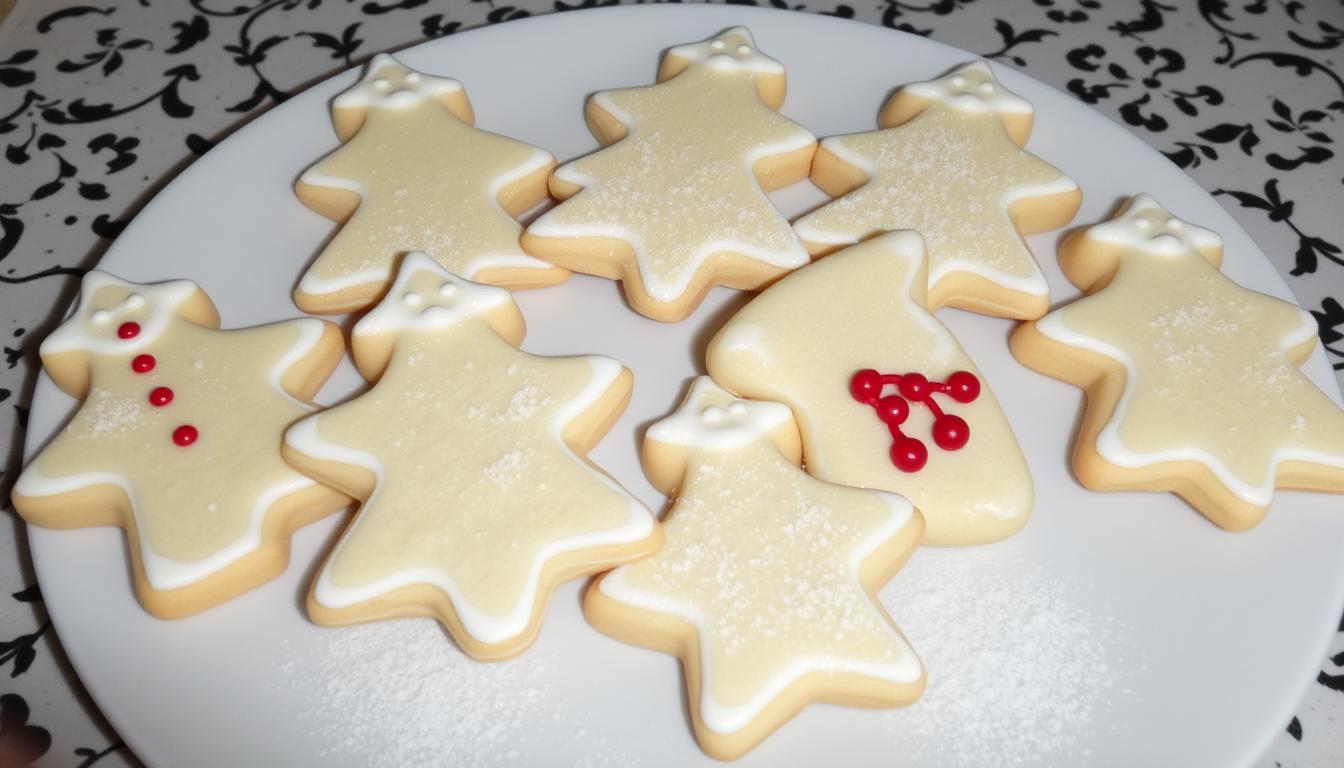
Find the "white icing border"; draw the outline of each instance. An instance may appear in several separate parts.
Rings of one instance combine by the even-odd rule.
[[[760,51],[750,30],[744,26],[736,26],[703,41],[675,46],[668,51],[666,57],[684,60],[691,66],[705,66],[717,72],[732,73],[748,72],[754,74],[785,75],[783,64]],[[745,43],[729,43],[731,36],[745,39]],[[748,51],[741,51],[743,46],[750,47]]]
[[[1032,275],[1025,277],[1010,275],[981,263],[962,259],[941,259],[936,267],[930,265],[928,286],[937,285],[940,281],[956,272],[970,273],[1011,291],[1034,296],[1049,297],[1049,287],[1035,255],[1028,246],[1024,236],[1017,232],[1008,214],[1008,207],[1017,200],[1034,197],[1042,197],[1071,192],[1078,189],[1077,183],[1061,172],[1058,178],[1042,184],[1016,186],[1004,191],[999,212],[1004,226],[1014,233],[1021,253],[1026,255],[1034,270]],[[870,184],[883,182],[883,175],[876,165],[839,142],[846,136],[834,136],[822,140],[821,148],[831,152],[844,162],[859,168],[869,177],[869,181],[857,189],[835,200],[854,194]],[[849,234],[819,228],[811,222],[811,213],[794,223],[794,230],[802,240],[816,244],[846,246],[861,242]]]
[[[693,380],[692,386],[676,411],[650,426],[646,433],[646,440],[710,450],[729,450],[743,447],[766,437],[775,429],[793,420],[792,413],[786,405],[777,402],[739,398],[716,384],[710,376],[699,376]],[[725,409],[714,405],[703,407],[702,401],[709,395],[720,395],[732,401]],[[706,424],[707,412],[711,407],[718,411],[719,426]]]
[[[450,598],[462,626],[473,638],[488,644],[502,643],[524,632],[530,623],[544,564],[558,555],[579,549],[636,542],[650,535],[654,527],[653,517],[646,508],[612,479],[573,452],[563,438],[564,427],[599,400],[622,374],[622,365],[610,358],[593,355],[579,358],[589,361],[593,376],[577,396],[554,414],[549,425],[549,431],[566,453],[594,479],[628,499],[631,514],[623,526],[605,531],[592,532],[557,540],[542,549],[534,561],[522,594],[512,610],[503,616],[484,613],[466,600],[453,580],[434,567],[406,568],[370,583],[353,587],[341,587],[332,582],[330,570],[351,535],[366,519],[361,510],[341,537],[318,577],[312,594],[318,603],[333,609],[345,608],[374,599],[393,590],[416,584],[428,584],[443,590]],[[361,507],[368,508],[375,504],[385,476],[382,463],[370,453],[328,441],[319,434],[318,424],[323,415],[319,413],[298,422],[286,432],[285,441],[288,446],[312,458],[360,467],[375,474],[374,491]]]
[[[376,267],[337,276],[322,276],[315,273],[315,262],[306,269],[297,286],[301,292],[311,295],[324,295],[363,285],[387,282],[393,275],[393,268],[381,269]],[[526,254],[521,249],[521,245],[516,244],[518,251],[481,254],[472,258],[461,276],[470,280],[487,269],[553,269],[554,265]],[[553,156],[544,150],[533,147],[533,154],[524,164],[493,179],[488,189],[489,200],[505,217],[516,222],[498,203],[498,194],[505,186],[545,167],[554,162]],[[363,200],[367,198],[367,191],[363,184],[353,180],[328,175],[317,171],[320,160],[301,175],[300,182],[311,186],[339,189],[355,193]]]
[[[398,109],[415,105],[423,101],[432,99],[436,100],[449,93],[461,92],[464,88],[458,80],[428,74],[408,67],[388,53],[378,53],[369,61],[360,79],[352,86],[334,98],[333,107],[337,109],[386,108]],[[389,68],[395,69],[403,79],[402,86],[389,92],[386,79],[378,76],[381,71]],[[413,81],[408,75],[415,75]],[[380,88],[379,81],[384,83]]]
[[[981,59],[960,66],[942,77],[932,80],[908,84],[901,89],[927,100],[961,112],[980,114],[988,113],[1001,114],[1033,114],[1034,110],[1030,102],[1005,87],[995,76],[988,62]],[[974,92],[966,88],[965,75],[969,72],[984,74],[986,78]],[[982,88],[986,83],[992,86],[988,92]],[[957,83],[958,78],[964,82]]]
[[[194,281],[180,280],[141,284],[123,280],[107,272],[95,269],[86,273],[82,280],[79,298],[68,318],[41,342],[40,354],[44,356],[76,351],[113,355],[137,351],[155,341],[176,313],[177,308],[201,289]],[[140,323],[141,329],[138,335],[129,339],[122,339],[116,336],[114,327],[109,325],[109,336],[104,338],[90,335],[81,327],[86,315],[90,316],[97,311],[90,307],[93,297],[101,290],[109,286],[124,288],[143,297],[148,295],[149,315]]]
[[[640,237],[627,226],[616,224],[558,224],[548,211],[527,227],[530,233],[538,236],[559,238],[580,237],[609,237],[628,243],[633,253],[645,294],[660,302],[675,302],[686,293],[692,280],[706,260],[715,253],[728,252],[790,271],[809,263],[812,259],[802,242],[780,213],[781,221],[789,232],[793,247],[784,251],[769,251],[753,244],[731,239],[703,242],[691,256],[682,272],[675,281],[666,282],[651,274],[645,263],[646,249]],[[812,134],[800,126],[798,134],[793,138],[755,147],[745,156],[744,171],[753,180],[749,186],[762,202],[772,210],[778,211],[755,179],[753,166],[760,159],[801,149],[816,140]],[[599,92],[591,98],[626,127],[626,141],[635,135],[637,124],[634,118],[611,101],[609,92]],[[587,189],[597,183],[596,179],[575,170],[573,162],[555,169],[554,176],[559,180]]]
[[[381,301],[354,325],[352,337],[407,330],[424,331],[449,328],[469,318],[479,316],[494,308],[513,303],[512,295],[505,289],[473,282],[459,277],[441,266],[424,252],[414,250],[404,257],[393,284]],[[438,279],[457,287],[450,306],[435,304],[419,309],[408,305],[403,298],[413,277],[419,272],[428,272]]]
[[[686,601],[632,587],[624,578],[630,566],[621,566],[603,576],[598,583],[599,591],[612,600],[643,609],[676,616],[691,623],[697,632],[701,670],[700,720],[710,729],[722,734],[732,734],[745,728],[789,685],[810,673],[852,673],[900,684],[913,683],[921,678],[923,667],[913,649],[870,598],[859,577],[862,562],[875,550],[905,527],[913,517],[911,504],[898,495],[874,490],[870,492],[890,504],[892,513],[887,522],[869,536],[849,555],[849,566],[856,597],[867,602],[875,614],[875,618],[901,652],[899,660],[891,664],[876,664],[825,655],[816,655],[799,658],[772,678],[767,686],[744,704],[733,706],[723,704],[713,698],[711,685],[707,682],[714,672],[705,631],[706,619],[699,607]]]
[[[113,472],[88,472],[54,478],[42,474],[39,468],[40,453],[18,477],[13,490],[16,494],[32,497],[46,497],[72,492],[95,485],[114,485],[123,491],[131,508],[132,519],[136,524],[140,558],[146,581],[156,590],[165,591],[192,585],[223,569],[260,548],[263,541],[262,531],[267,513],[274,504],[288,495],[316,486],[315,481],[297,474],[288,481],[260,490],[254,502],[246,531],[231,543],[203,558],[192,561],[179,560],[162,555],[153,550],[137,508],[137,503],[130,479]],[[280,382],[287,369],[311,352],[323,335],[324,323],[311,317],[273,324],[295,326],[300,332],[299,338],[268,372],[267,380],[280,395],[312,412],[316,407],[295,398],[283,389]],[[187,280],[156,285],[186,284],[197,291],[196,285]],[[245,329],[231,329],[222,333]]]
[[[1062,344],[1095,352],[1121,363],[1125,369],[1124,387],[1111,416],[1099,433],[1095,445],[1097,452],[1107,461],[1117,466],[1135,469],[1168,462],[1193,461],[1206,466],[1224,487],[1245,502],[1262,507],[1268,506],[1275,490],[1278,467],[1284,461],[1302,461],[1344,469],[1344,456],[1333,456],[1308,449],[1283,447],[1274,452],[1264,480],[1258,487],[1247,483],[1216,457],[1204,450],[1193,447],[1182,447],[1153,452],[1134,451],[1125,446],[1119,435],[1119,426],[1123,421],[1138,378],[1137,368],[1132,357],[1114,346],[1069,328],[1064,322],[1067,306],[1036,321],[1035,327],[1043,335]],[[1315,337],[1318,327],[1311,315],[1299,308],[1302,324],[1297,331],[1281,340],[1280,349],[1285,355],[1289,349]]]
[[[1218,234],[1177,217],[1159,203],[1151,194],[1139,193],[1131,198],[1123,212],[1113,218],[1087,228],[1083,234],[1087,239],[1146,252],[1171,256],[1198,249],[1222,249],[1223,240]],[[1152,211],[1164,216],[1167,220],[1154,229],[1139,214]]]

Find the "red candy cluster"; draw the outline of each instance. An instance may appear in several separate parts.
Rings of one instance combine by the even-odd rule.
[[[955,371],[944,381],[931,381],[921,373],[882,374],[872,369],[862,369],[853,375],[849,384],[850,395],[857,401],[872,406],[881,420],[887,425],[893,439],[890,455],[892,463],[903,472],[917,472],[927,464],[928,452],[924,442],[904,433],[900,426],[909,418],[911,401],[924,405],[934,416],[931,435],[936,445],[946,451],[958,450],[966,445],[970,436],[969,424],[959,416],[945,413],[933,398],[933,394],[942,393],[961,403],[970,403],[980,395],[981,384],[975,375],[967,371]],[[895,385],[898,394],[882,395],[886,385]]]

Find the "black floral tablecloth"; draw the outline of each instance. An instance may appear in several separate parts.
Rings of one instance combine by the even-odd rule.
[[[616,3],[612,0],[144,0],[21,0],[0,26],[0,341],[0,494],[8,520],[0,536],[0,765],[124,765],[137,763],[79,687],[47,619],[26,549],[23,526],[8,504],[9,484],[18,472],[27,406],[35,380],[37,342],[59,319],[83,271],[91,266],[138,208],[185,166],[244,122],[311,84],[383,50],[536,14]],[[925,35],[1029,72],[1114,118],[1182,167],[1226,206],[1268,254],[1303,306],[1313,312],[1334,368],[1344,372],[1344,146],[1344,0],[865,0],[858,2],[760,0],[759,4],[839,16]],[[1314,682],[1262,766],[1344,766],[1344,622]]]

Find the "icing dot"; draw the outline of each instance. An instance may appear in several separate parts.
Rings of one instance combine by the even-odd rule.
[[[714,40],[709,46],[714,50],[721,50],[725,48],[725,43],[721,40]]]
[[[131,366],[132,370],[137,373],[145,373],[154,369],[156,365],[156,360],[152,355],[146,354],[141,354],[132,359]]]
[[[991,94],[994,90],[994,86],[992,82],[988,81],[982,81],[978,87],[981,92],[987,94]]]
[[[738,54],[743,55],[747,55],[752,52],[752,48],[746,44],[742,44],[737,47]]]
[[[1152,226],[1152,222],[1145,218],[1140,218],[1135,220],[1135,224],[1136,228],[1142,231],[1148,231]]]
[[[101,310],[96,310],[91,313],[91,320],[96,324],[101,325],[107,323],[111,318],[111,313],[106,310],[99,309]]]
[[[746,405],[741,402],[735,402],[729,405],[727,410],[729,415],[736,418],[742,418],[746,413]]]
[[[1175,232],[1179,232],[1183,230],[1182,221],[1175,219],[1169,219],[1164,222],[1164,226],[1171,231]]]
[[[206,504],[206,510],[209,512],[214,512],[217,508],[217,503],[211,502]]]
[[[717,426],[723,421],[724,415],[724,410],[716,406],[709,406],[702,411],[702,419],[705,424],[712,426]]]
[[[139,335],[141,329],[139,324],[132,321],[122,323],[118,328],[117,333],[118,337],[122,339],[130,339]]]
[[[164,386],[160,386],[153,389],[149,394],[148,399],[151,405],[158,407],[162,407],[166,406],[172,402],[174,394],[171,388]]]
[[[189,446],[195,443],[199,436],[199,432],[194,426],[188,425],[180,425],[172,432],[172,440],[176,445],[184,447]]]
[[[390,87],[390,83],[387,79],[383,78],[374,78],[373,83],[374,87],[379,90],[385,90]]]
[[[421,296],[413,291],[408,291],[402,295],[402,302],[409,307],[415,307],[420,305],[423,301]]]
[[[123,305],[130,309],[134,310],[143,308],[147,302],[144,297],[137,293],[130,293],[123,302]]]
[[[966,79],[962,76],[955,76],[951,79],[951,83],[954,87],[961,88],[965,87],[967,83]]]
[[[455,295],[457,292],[458,288],[453,282],[445,282],[439,287],[438,292],[441,296],[448,297]]]
[[[408,72],[404,77],[404,82],[414,84],[419,83],[420,79],[420,75],[415,72]]]

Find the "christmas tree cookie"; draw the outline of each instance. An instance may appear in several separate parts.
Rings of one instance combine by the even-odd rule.
[[[551,176],[551,194],[565,201],[532,223],[522,239],[526,251],[567,268],[621,280],[630,306],[648,317],[669,322],[683,319],[695,310],[712,284],[755,290],[810,260],[806,249],[763,192],[806,178],[816,143],[809,131],[776,113],[785,98],[785,69],[758,49],[748,30],[739,26],[706,41],[672,48],[663,59],[657,85],[596,93],[587,103],[588,126],[605,149],[562,166]]]
[[[221,332],[215,307],[203,291],[189,280],[137,285],[96,270],[84,276],[80,301],[73,315],[41,343],[42,366],[62,390],[84,401],[76,413],[21,473],[13,489],[14,507],[31,524],[54,529],[114,525],[124,528],[129,542],[135,589],[146,610],[162,618],[180,617],[208,608],[267,581],[285,570],[290,531],[347,504],[350,499],[295,472],[281,458],[281,434],[291,423],[316,409],[308,403],[342,357],[343,339],[336,326],[312,318]]]
[[[1097,490],[1174,491],[1219,526],[1232,530],[1250,529],[1264,517],[1275,487],[1344,492],[1344,413],[1297,368],[1315,348],[1317,326],[1310,314],[1291,304],[1241,287],[1219,272],[1223,245],[1217,234],[1174,217],[1149,195],[1135,196],[1110,220],[1070,235],[1060,250],[1065,275],[1088,295],[1016,330],[1011,339],[1013,353],[1024,365],[1087,390],[1087,408],[1074,445],[1073,468],[1084,485]]]
[[[552,285],[566,280],[568,272],[524,254],[519,244],[521,227],[514,218],[547,199],[546,180],[555,163],[549,152],[473,127],[474,115],[464,88],[456,81],[410,70],[385,53],[373,57],[360,81],[334,99],[332,113],[337,134],[344,144],[302,174],[295,192],[309,208],[342,224],[339,230],[303,275],[295,292],[295,302],[306,311],[318,313],[344,312],[373,304],[391,282],[398,257],[411,250],[425,251],[444,267],[473,280],[518,289]]]
[[[1011,428],[983,378],[951,333],[927,311],[925,252],[919,235],[905,231],[885,234],[822,259],[776,283],[739,311],[714,337],[707,350],[708,371],[718,383],[742,397],[786,402],[798,419],[807,471],[826,481],[901,493],[923,512],[927,526],[926,544],[959,545],[990,542],[1013,534],[1027,521],[1034,499],[1032,480]]]
[[[914,551],[924,527],[919,513],[905,500],[893,494],[834,485],[814,479],[799,468],[800,438],[788,408],[779,403],[739,400],[701,376],[677,412],[649,428],[644,442],[644,465],[653,484],[676,499],[665,521],[666,544],[656,555],[602,575],[586,592],[584,611],[596,628],[621,640],[679,656],[683,662],[694,731],[704,751],[725,761],[742,756],[812,701],[870,707],[897,707],[911,703],[923,692],[924,674],[920,660],[873,596]]]
[[[827,138],[821,144],[811,172],[812,181],[837,200],[796,221],[796,231],[814,254],[825,254],[885,231],[913,228],[925,238],[929,255],[929,307],[954,306],[981,313],[1014,318],[1037,318],[1049,309],[1048,285],[1021,236],[1062,226],[1072,219],[1081,201],[1081,192],[1072,179],[1023,149],[1033,123],[1033,106],[1000,85],[985,62],[974,62],[936,80],[908,85],[898,90],[880,110],[879,131]]]
[[[614,360],[597,356],[553,358],[533,356],[516,349],[525,331],[522,317],[507,290],[469,282],[447,272],[425,254],[408,254],[388,295],[353,328],[353,352],[359,372],[376,383],[368,393],[295,424],[285,436],[285,457],[302,471],[365,502],[320,571],[308,598],[309,615],[319,624],[336,625],[394,617],[426,615],[439,619],[465,651],[477,659],[500,659],[523,651],[536,636],[551,590],[561,581],[604,570],[656,550],[662,535],[648,511],[583,456],[611,427],[628,400],[632,375]]]

